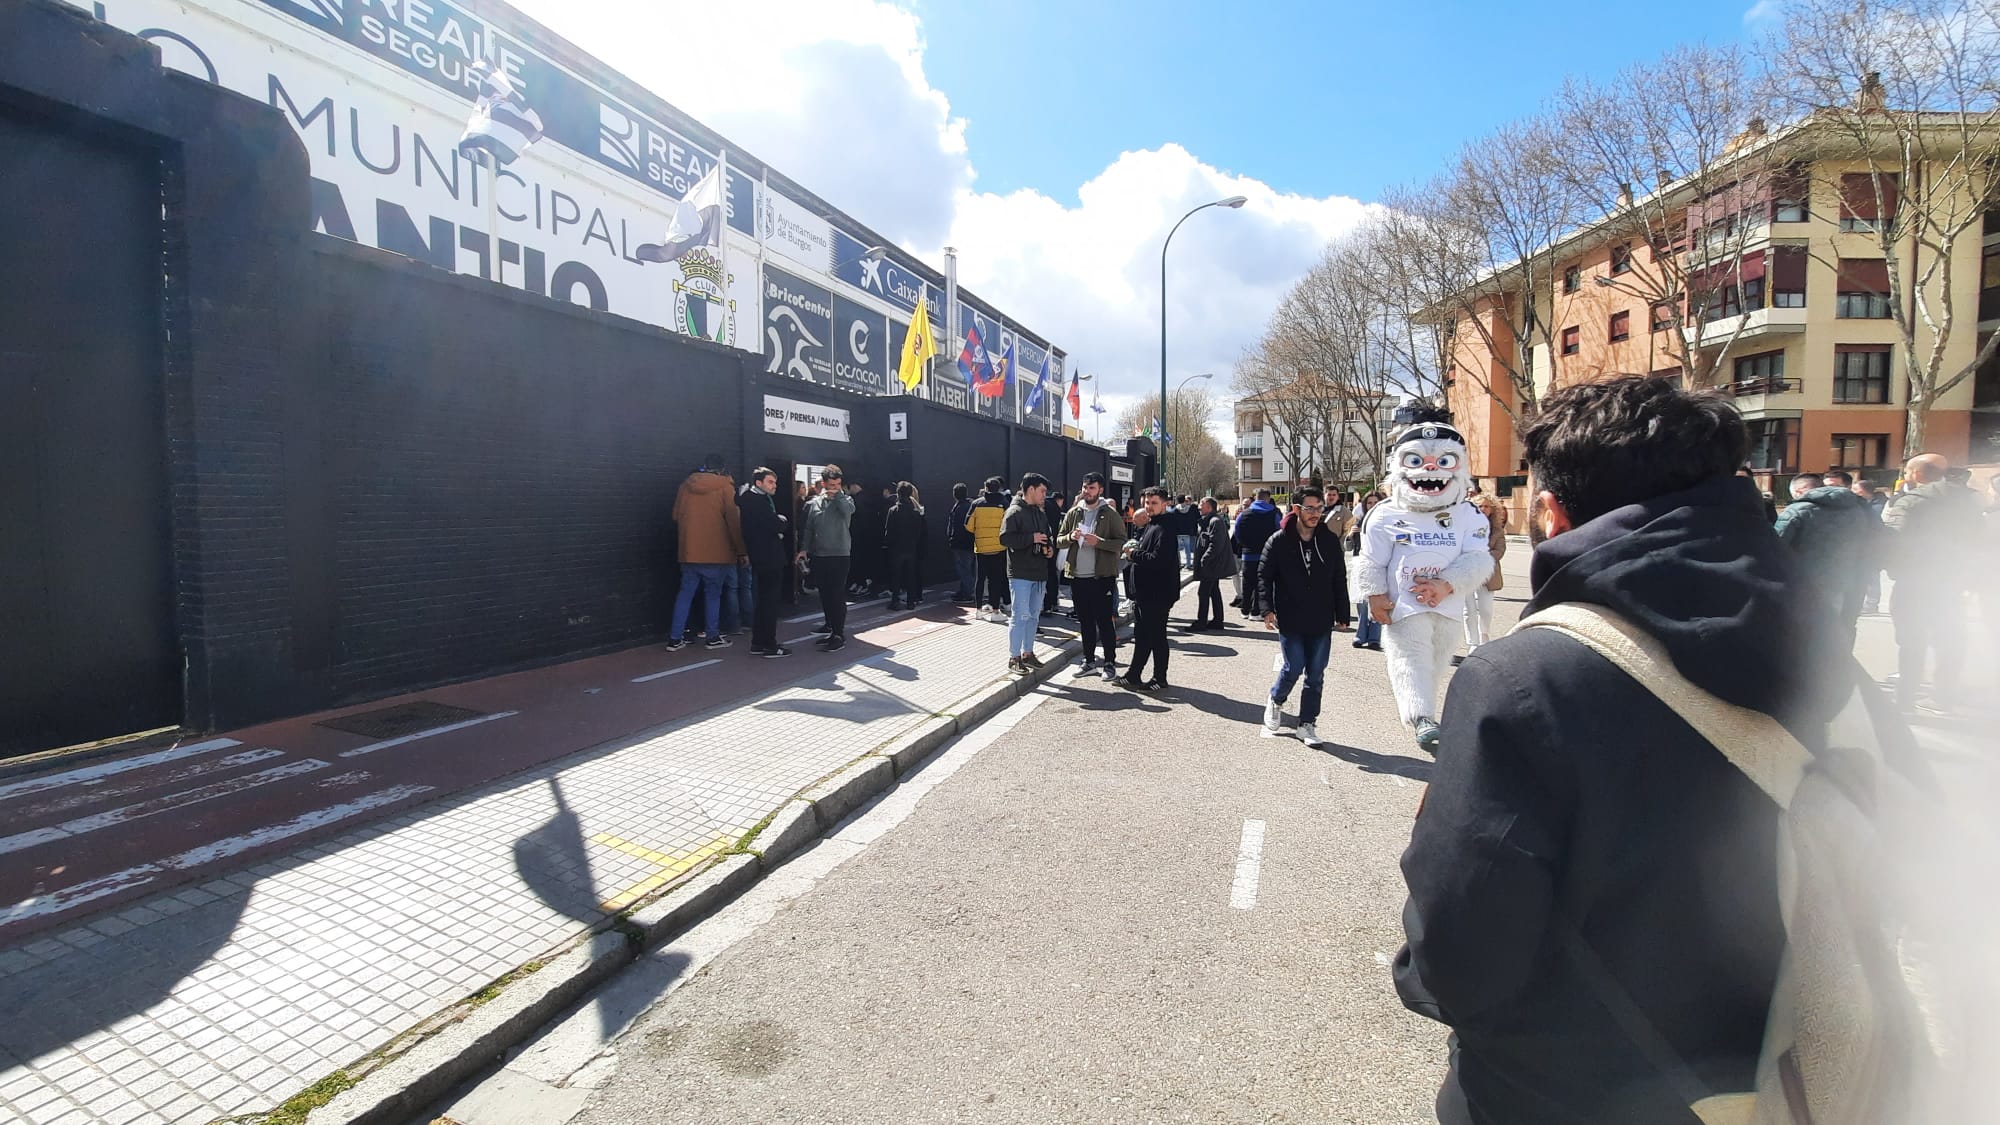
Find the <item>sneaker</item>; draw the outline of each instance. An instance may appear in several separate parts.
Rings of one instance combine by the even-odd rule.
[[[1358,639],[1352,642],[1352,647],[1358,650],[1365,649],[1369,647],[1368,643]]]
[[[1077,669],[1078,675],[1092,674],[1098,669],[1099,663],[1097,659],[1093,657],[1086,657],[1081,663]]]
[[[811,631],[816,635],[831,635],[831,629],[827,623],[822,622]]]
[[[1038,669],[1044,666],[1044,662],[1036,655],[1031,652],[1023,655],[1019,658],[1024,665],[1034,669]]]
[[[671,639],[662,647],[669,652],[677,652],[685,648],[687,644],[686,639]]]
[[[1100,664],[1100,674],[1106,682],[1115,683],[1120,680],[1121,676],[1114,661]]]
[[[824,650],[829,652],[838,651],[844,648],[846,643],[843,637],[837,636],[831,636],[824,645]]]
[[[886,608],[890,612],[901,610],[903,608],[899,600],[891,599]]]
[[[1297,737],[1304,745],[1315,746],[1319,744],[1320,740],[1317,734],[1315,724],[1310,722],[1302,722],[1297,729]]]
[[[1165,693],[1171,691],[1170,686],[1164,679],[1155,679],[1147,683],[1146,687],[1150,690],[1160,693]]]
[[[732,647],[732,642],[722,636],[718,636],[706,641],[704,647],[712,650]]]
[[[1029,671],[1019,657],[1011,657],[1007,659],[1006,672],[1010,675],[1026,675]]]
[[[1418,719],[1415,725],[1416,742],[1419,748],[1431,756],[1436,757],[1441,739],[1441,727],[1433,720],[1428,718]]]
[[[756,655],[766,658],[778,658],[787,657],[792,654],[791,650],[783,646],[775,646],[768,649],[757,651]]]
[[[1263,734],[1268,737],[1278,737],[1283,728],[1283,716],[1281,704],[1274,700],[1267,700],[1263,723]]]
[[[813,643],[818,647],[824,648],[834,640],[833,635],[829,635],[817,637]]]
[[[1150,685],[1128,675],[1117,677],[1116,682],[1121,686],[1134,691],[1144,691],[1150,689]]]

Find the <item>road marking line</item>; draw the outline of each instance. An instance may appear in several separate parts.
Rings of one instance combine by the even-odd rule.
[[[1261,820],[1246,820],[1243,824],[1235,874],[1231,890],[1231,906],[1236,909],[1248,910],[1254,908],[1257,900],[1266,823]]]
[[[632,683],[644,683],[713,665],[721,663],[720,659],[716,658],[633,678]]]
[[[600,903],[600,908],[608,912],[620,911],[684,874],[700,863],[726,849],[730,838],[726,832],[697,847],[676,853],[664,853],[605,834],[597,834],[590,837],[593,842],[659,865],[660,869],[646,878],[625,888]]]
[[[10,922],[53,914],[148,883],[165,873],[191,869],[350,818],[433,790],[427,785],[401,785],[368,794],[347,803],[308,812],[290,820],[194,848],[154,863],[142,864],[22,900],[0,912],[0,928]]]
[[[344,758],[357,757],[418,740],[447,733],[516,715],[517,711],[503,711],[415,733],[342,752],[340,756]]]
[[[315,758],[301,761],[116,808],[61,823],[0,838],[0,854],[6,854],[62,839],[74,837],[141,818],[215,799],[327,768],[329,763]]]
[[[219,738],[119,760],[0,785],[0,799],[40,792],[73,784],[86,785],[95,784],[110,776],[219,749],[242,745],[235,739]]]
[[[183,766],[151,778],[128,779],[120,783],[53,798],[36,806],[38,812],[51,816],[103,800],[118,799],[183,783],[202,776],[285,756],[286,751],[274,748],[260,748],[215,759],[210,759]]]

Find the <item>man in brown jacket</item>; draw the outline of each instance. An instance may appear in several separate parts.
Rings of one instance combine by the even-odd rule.
[[[681,577],[667,649],[674,652],[685,646],[684,631],[697,584],[703,592],[708,649],[727,648],[730,642],[720,632],[722,597],[733,596],[738,566],[748,561],[733,480],[727,475],[723,457],[711,453],[681,486],[672,512],[678,531]]]

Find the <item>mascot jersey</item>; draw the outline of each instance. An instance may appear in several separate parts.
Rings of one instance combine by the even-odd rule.
[[[1490,575],[1489,522],[1466,498],[1471,484],[1466,446],[1459,432],[1445,423],[1414,425],[1397,438],[1391,451],[1391,468],[1384,485],[1389,497],[1369,514],[1363,534],[1358,586],[1364,594],[1388,594],[1394,597],[1393,619],[1404,619],[1424,612],[1459,618],[1471,588]],[[1441,578],[1452,585],[1453,593],[1433,608],[1416,601],[1410,587],[1420,578]]]

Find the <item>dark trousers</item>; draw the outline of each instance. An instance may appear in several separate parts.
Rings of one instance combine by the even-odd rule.
[[[1167,632],[1171,603],[1149,603],[1141,601],[1135,603],[1135,627],[1133,661],[1126,675],[1129,680],[1139,680],[1149,657],[1154,662],[1154,669],[1151,679],[1156,682],[1166,682],[1169,648]]]
[[[752,617],[752,647],[758,649],[777,648],[777,625],[784,571],[781,566],[754,571],[754,601]]]
[[[1250,618],[1258,616],[1255,610],[1257,599],[1256,592],[1260,569],[1260,560],[1245,558],[1241,560],[1241,569],[1243,596],[1243,617]]]
[[[1060,599],[1061,571],[1056,559],[1052,557],[1048,562],[1043,613],[1054,613],[1059,609]]]
[[[977,554],[977,577],[975,585],[975,600],[978,604],[997,609],[1007,604],[1009,598],[1006,589],[1006,556],[1004,551],[990,554]]]
[[[900,596],[913,605],[921,599],[923,588],[919,558],[916,554],[899,554],[891,557],[891,600]]]
[[[1198,608],[1196,618],[1198,624],[1220,624],[1223,620],[1223,603],[1220,591],[1220,578],[1202,577],[1198,581]]]
[[[825,622],[832,637],[844,637],[847,612],[847,589],[851,558],[842,556],[820,556],[809,559]]]
[[[1072,597],[1080,627],[1083,657],[1090,659],[1101,645],[1104,660],[1116,665],[1117,629],[1114,604],[1114,579],[1106,577],[1078,577],[1071,580]]]
[[[1950,704],[1957,693],[1960,665],[1963,659],[1965,602],[1959,595],[1921,591],[1914,580],[1899,582],[1892,596],[1891,613],[1898,650],[1898,681],[1895,694],[1897,703],[1906,708],[1914,704],[1926,671],[1926,659],[1929,655],[1931,696],[1934,702]]]

